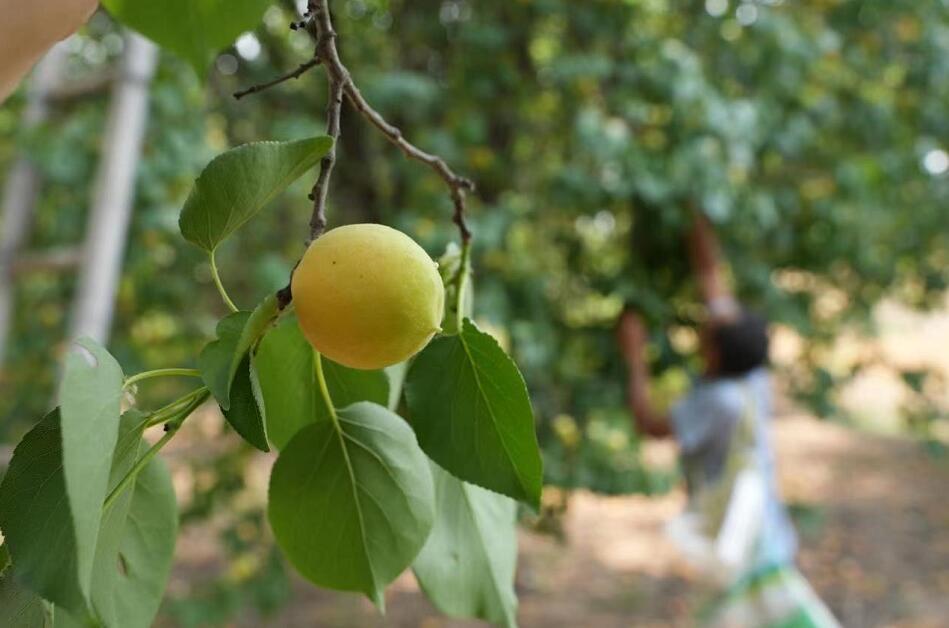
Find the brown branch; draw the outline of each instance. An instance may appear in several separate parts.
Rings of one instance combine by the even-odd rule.
[[[254,85],[246,89],[235,92],[232,96],[238,100],[246,96],[264,91],[289,80],[296,79],[314,67],[320,64],[320,59],[315,57],[301,64],[294,70],[286,74],[264,83]]]
[[[326,226],[326,203],[328,195],[330,178],[336,161],[336,147],[340,134],[340,120],[343,97],[343,83],[333,71],[327,71],[329,89],[326,109],[327,127],[327,135],[333,139],[332,147],[321,160],[319,173],[308,197],[313,201],[313,208],[309,224],[309,233],[305,245],[307,247],[322,234]],[[305,20],[303,24],[316,40],[314,59],[322,61],[333,56],[338,60],[335,45],[336,34],[332,27],[332,22],[328,7],[325,2],[309,2]],[[278,308],[283,309],[292,301],[292,283],[277,291]]]
[[[365,100],[339,56],[335,43],[335,32],[332,37],[327,38],[322,46],[318,44],[318,51],[330,76],[342,84],[345,95],[354,108],[404,153],[405,157],[422,162],[434,170],[443,180],[449,188],[454,207],[453,221],[458,226],[463,243],[467,243],[471,236],[465,217],[465,192],[474,191],[475,187],[472,181],[453,172],[442,158],[424,151],[414,145],[405,138],[400,129],[390,123]],[[327,0],[310,0],[308,7],[313,16],[318,32],[332,32],[331,18],[327,6]]]
[[[327,69],[328,91],[328,99],[326,108],[327,128],[327,135],[333,139],[333,146],[321,161],[319,174],[309,196],[313,202],[313,210],[309,224],[310,230],[307,246],[320,236],[325,229],[326,223],[325,209],[330,180],[336,159],[336,148],[340,135],[340,122],[345,78],[333,69],[339,61],[335,43],[336,34],[333,28],[327,0],[311,1],[308,4],[311,32],[316,38],[315,56],[321,59]]]
[[[444,180],[450,191],[455,210],[453,220],[458,227],[464,243],[472,237],[465,220],[465,193],[475,189],[474,183],[469,179],[455,174],[443,159],[420,149],[405,139],[400,129],[388,122],[375,110],[370,106],[349,76],[344,67],[340,65],[340,70],[345,73],[344,89],[349,102],[372,124],[379,130],[409,158],[419,161],[429,166]]]
[[[304,21],[297,28],[306,28],[317,42],[313,59],[318,59],[326,69],[329,86],[329,98],[327,106],[327,134],[334,139],[333,147],[321,162],[320,172],[310,194],[313,205],[307,246],[321,235],[326,226],[325,209],[329,183],[336,157],[336,146],[340,133],[340,114],[343,97],[408,158],[416,160],[429,166],[448,186],[454,208],[453,221],[458,227],[463,246],[467,246],[472,236],[466,221],[466,193],[475,191],[475,185],[470,179],[457,175],[441,157],[422,150],[407,140],[400,129],[390,123],[365,100],[339,56],[328,0],[309,0]],[[277,292],[278,305],[282,310],[292,301],[291,286],[289,285]]]

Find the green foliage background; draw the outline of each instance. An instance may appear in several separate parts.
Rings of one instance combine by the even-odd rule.
[[[341,0],[333,2],[342,55],[370,101],[420,146],[438,153],[480,185],[470,213],[475,233],[476,315],[506,337],[533,393],[550,482],[614,492],[662,490],[669,478],[641,466],[623,405],[622,371],[611,328],[624,301],[636,302],[658,328],[689,323],[696,311],[681,240],[690,204],[702,206],[719,226],[742,298],[808,337],[812,349],[830,341],[844,325],[870,326],[869,308],[886,293],[923,307],[945,294],[948,264],[946,216],[949,177],[927,174],[920,160],[949,137],[949,7],[937,0],[776,1],[727,5],[723,15],[713,16],[701,0],[521,0],[512,2]],[[289,3],[273,3],[256,35],[262,50],[254,60],[227,51],[202,85],[184,60],[164,55],[153,90],[152,111],[111,348],[129,373],[193,360],[222,313],[204,255],[178,235],[177,218],[192,180],[213,155],[232,145],[262,139],[289,140],[321,133],[326,86],[320,71],[238,103],[230,92],[296,66],[311,50],[305,33],[288,33]],[[408,162],[350,110],[346,110],[329,215],[331,226],[356,221],[382,221],[410,232],[435,256],[451,238],[450,205],[442,183],[418,163]],[[105,93],[59,107],[48,125],[27,134],[18,128],[23,92],[0,110],[0,174],[21,149],[34,156],[47,177],[31,248],[74,244],[81,239],[107,99]],[[0,379],[0,438],[11,443],[48,408],[74,283],[69,274],[34,274],[19,283],[14,347]],[[300,251],[309,211],[303,180],[217,253],[231,295],[245,308],[282,285]],[[107,15],[100,12],[75,44],[70,75],[80,79],[105,70],[120,51],[121,41]],[[793,386],[824,412],[834,379],[808,361],[791,372]],[[692,364],[657,331],[656,370]],[[820,290],[829,286],[847,295],[847,306],[828,312],[814,305]],[[156,398],[175,394],[172,382],[154,387]]]

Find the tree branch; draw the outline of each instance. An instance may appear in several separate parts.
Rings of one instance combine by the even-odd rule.
[[[292,71],[265,83],[257,84],[243,90],[238,91],[233,94],[233,97],[238,100],[246,96],[264,91],[289,80],[296,79],[320,63],[319,58],[315,57],[300,65],[296,69]]]
[[[475,190],[475,185],[471,180],[455,174],[443,159],[420,149],[406,139],[400,129],[390,123],[367,102],[352,79],[348,70],[342,62],[337,51],[327,0],[309,0],[308,7],[318,34],[333,33],[330,37],[318,39],[317,52],[332,80],[341,83],[346,97],[356,110],[374,126],[408,158],[422,162],[434,170],[443,180],[449,188],[454,208],[453,220],[458,227],[463,244],[472,237],[465,218],[466,203],[465,194]]]
[[[319,174],[309,196],[313,202],[313,210],[309,224],[310,230],[307,246],[320,236],[325,229],[326,223],[325,208],[329,187],[329,183],[336,159],[336,148],[340,135],[340,120],[346,75],[341,75],[337,70],[339,59],[335,44],[336,33],[333,28],[327,0],[311,1],[307,5],[311,16],[309,24],[313,26],[310,32],[316,36],[316,45],[315,56],[321,60],[327,69],[329,92],[326,110],[327,126],[327,135],[333,139],[333,146],[321,161]]]
[[[448,186],[454,208],[453,221],[458,228],[463,247],[467,247],[472,236],[466,221],[466,193],[475,191],[475,185],[471,180],[455,173],[441,157],[422,150],[407,140],[400,129],[390,123],[365,100],[339,56],[328,0],[309,0],[303,22],[294,26],[298,28],[306,28],[316,41],[314,57],[326,69],[329,86],[329,98],[327,106],[327,134],[334,139],[333,149],[321,160],[320,172],[310,194],[313,205],[307,246],[322,234],[326,225],[325,208],[330,179],[336,158],[336,146],[340,133],[340,116],[342,101],[344,96],[357,111],[403,152],[407,158],[416,160],[430,167]],[[287,286],[276,293],[280,309],[284,308],[292,301],[291,285]]]

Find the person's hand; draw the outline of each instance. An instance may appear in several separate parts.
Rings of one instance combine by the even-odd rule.
[[[98,5],[98,0],[31,0],[27,2],[20,0],[0,0],[0,69],[0,103],[14,90],[21,79],[48,49],[80,28],[90,17]]]
[[[617,330],[618,339],[621,351],[628,360],[642,356],[648,341],[648,333],[644,322],[641,316],[635,311],[628,309],[622,313]]]

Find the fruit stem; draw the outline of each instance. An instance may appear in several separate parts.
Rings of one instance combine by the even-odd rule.
[[[176,376],[201,377],[201,373],[197,369],[185,368],[167,368],[148,371],[136,374],[126,379],[123,385],[123,389],[128,389],[133,385],[141,381],[159,377]]]
[[[459,334],[461,330],[464,318],[466,314],[464,310],[465,296],[468,286],[468,277],[470,270],[470,240],[462,240],[461,256],[458,270],[454,279],[456,304],[455,303],[456,323],[456,327]]]
[[[338,421],[335,408],[326,382],[322,366],[322,357],[320,352],[314,350],[314,368],[317,381],[329,413],[333,420],[335,427],[339,429]]]
[[[137,476],[164,446],[174,437],[181,425],[188,416],[207,399],[210,394],[206,387],[202,392],[183,408],[177,412],[173,418],[165,424],[165,434],[152,446],[141,457],[108,495],[103,504],[103,513],[108,512],[118,497],[130,486]]]
[[[237,312],[238,308],[231,299],[225,289],[222,282],[216,265],[215,252],[212,250],[209,254],[212,277],[222,299],[230,310],[233,312]]]

